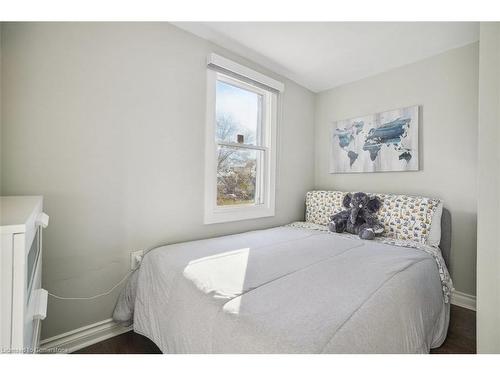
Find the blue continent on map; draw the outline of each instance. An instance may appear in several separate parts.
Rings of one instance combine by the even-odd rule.
[[[401,142],[403,137],[406,136],[406,129],[410,122],[408,118],[401,119],[397,119],[387,123],[377,128],[371,128],[365,141],[363,148],[364,150],[369,152],[371,160],[375,161],[382,146],[382,145],[393,146],[397,150],[401,150]],[[409,150],[405,150],[400,156],[400,160],[404,158],[408,162],[412,157]]]
[[[357,159],[359,155],[356,152],[352,151],[348,151],[347,156],[349,157],[350,161],[350,166],[352,167],[353,164]]]

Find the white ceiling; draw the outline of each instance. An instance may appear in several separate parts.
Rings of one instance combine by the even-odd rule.
[[[175,25],[224,47],[304,86],[315,92],[321,91],[370,76],[432,56],[451,49],[471,43],[479,39],[479,24],[471,22],[277,22],[176,22]]]

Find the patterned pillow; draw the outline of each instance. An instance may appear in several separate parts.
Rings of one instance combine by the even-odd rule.
[[[321,225],[327,225],[330,221],[330,216],[342,211],[344,208],[342,204],[343,198],[346,193],[338,191],[310,191],[306,193],[306,222],[310,222]]]
[[[382,201],[381,209],[377,212],[378,218],[384,226],[384,231],[383,236],[400,240],[404,240],[413,241],[425,244],[429,235],[432,222],[432,217],[441,200],[430,198],[404,195],[384,194],[376,194]],[[333,191],[311,191],[306,194],[306,221],[322,225],[327,225],[330,220],[330,216],[343,210],[342,202],[345,192]]]

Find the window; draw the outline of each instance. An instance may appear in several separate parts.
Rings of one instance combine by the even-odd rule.
[[[274,216],[277,104],[277,90],[264,84],[259,84],[263,77],[272,80],[231,61],[216,55],[210,55],[217,57],[218,64],[209,66],[208,70],[206,151],[205,190],[205,224]],[[245,69],[244,76],[240,75],[241,69]]]

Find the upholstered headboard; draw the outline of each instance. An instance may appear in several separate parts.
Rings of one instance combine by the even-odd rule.
[[[441,233],[440,248],[444,259],[449,270],[450,268],[451,246],[451,236],[452,232],[451,221],[451,215],[449,210],[443,207],[443,210],[441,220]]]

